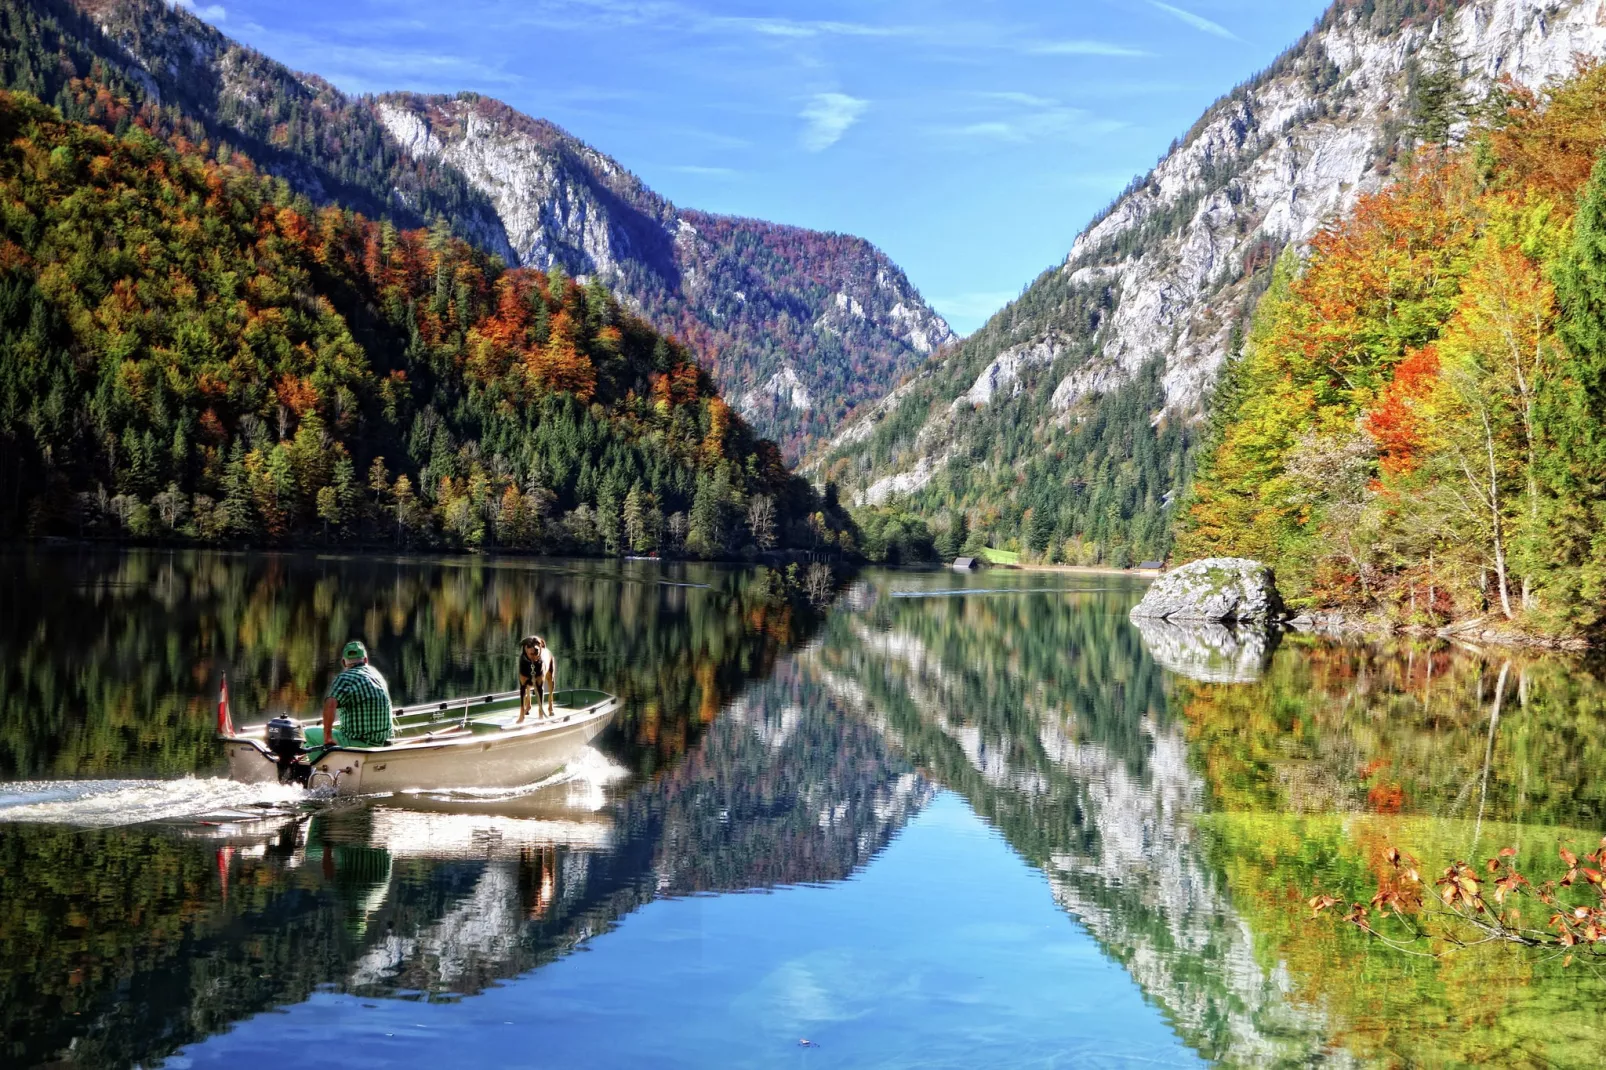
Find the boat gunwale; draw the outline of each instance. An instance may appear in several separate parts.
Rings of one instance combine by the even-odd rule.
[[[595,689],[570,689],[570,691],[585,691],[604,696],[601,700],[583,708],[571,708],[568,714],[535,717],[526,725],[501,726],[501,732],[495,736],[479,735],[469,732],[447,738],[409,737],[378,747],[361,747],[338,745],[325,749],[319,761],[339,753],[366,755],[407,756],[469,744],[491,745],[525,740],[564,729],[579,727],[615,713],[622,704],[618,696]],[[251,745],[267,758],[274,758],[259,735],[266,731],[267,722],[237,727],[235,735],[218,735],[222,743],[245,743]],[[485,705],[519,697],[517,690],[467,700]],[[440,712],[440,702],[411,706],[412,715],[416,716],[426,704],[432,712]],[[446,700],[447,710],[464,709],[459,700]],[[392,716],[402,716],[399,709]],[[449,722],[456,726],[464,722]]]

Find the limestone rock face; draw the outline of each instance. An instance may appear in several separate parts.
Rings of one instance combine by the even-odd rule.
[[[1208,558],[1193,562],[1163,576],[1153,584],[1141,602],[1131,612],[1132,619],[1241,623],[1254,622],[1274,622],[1282,616],[1283,607],[1271,569],[1256,561],[1238,558]]]

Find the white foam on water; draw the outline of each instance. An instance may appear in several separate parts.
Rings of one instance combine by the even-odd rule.
[[[595,811],[606,805],[605,787],[630,775],[628,768],[614,762],[594,747],[586,747],[562,769],[538,783],[512,788],[485,788],[463,787],[403,793],[441,801],[456,799],[479,802],[507,801],[539,793],[562,793],[564,805],[572,808]]]
[[[184,778],[167,780],[36,781],[0,783],[0,822],[50,823],[91,827],[110,827],[202,816],[218,811],[269,804],[278,808],[295,804],[307,798],[301,787],[272,784],[244,784],[223,778]]]

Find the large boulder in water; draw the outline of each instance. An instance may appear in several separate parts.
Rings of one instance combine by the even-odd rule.
[[[1166,574],[1156,580],[1140,603],[1131,612],[1132,619],[1241,623],[1278,621],[1283,615],[1282,601],[1277,591],[1272,570],[1257,561],[1235,558],[1210,558],[1193,562]]]

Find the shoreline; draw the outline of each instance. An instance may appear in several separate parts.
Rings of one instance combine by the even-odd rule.
[[[1558,637],[1533,634],[1492,623],[1484,628],[1486,617],[1453,623],[1437,629],[1418,625],[1395,624],[1375,618],[1358,617],[1331,611],[1299,614],[1279,623],[1288,631],[1337,639],[1361,639],[1375,641],[1400,637],[1443,641],[1469,647],[1491,647],[1538,650],[1563,653],[1584,654],[1599,649],[1591,640],[1579,637]]]
[[[1102,566],[1086,566],[1022,564],[998,565],[990,564],[974,571],[980,572],[992,570],[1091,575],[1121,576],[1150,579],[1157,578],[1163,574],[1160,570],[1122,569]]]

